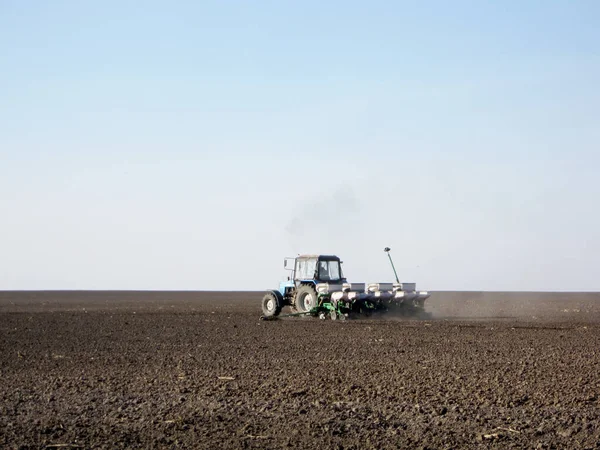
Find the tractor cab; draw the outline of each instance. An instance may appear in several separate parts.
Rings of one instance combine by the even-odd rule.
[[[293,281],[332,282],[345,282],[342,271],[340,259],[336,256],[330,255],[301,255],[296,258],[293,273]]]
[[[331,255],[309,255],[305,254],[292,258],[284,258],[284,267],[291,272],[285,281],[280,282],[279,289],[275,294],[278,304],[289,304],[294,306],[301,311],[310,310],[316,303],[317,298],[316,285],[320,283],[329,283],[342,284],[347,282],[343,274],[340,260],[337,256]],[[298,300],[300,296],[304,301]]]

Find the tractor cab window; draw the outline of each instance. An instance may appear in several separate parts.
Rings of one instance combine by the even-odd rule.
[[[319,272],[318,276],[319,280],[326,281],[336,281],[341,279],[340,269],[340,265],[338,261],[319,261]]]
[[[297,264],[295,278],[301,280],[313,280],[317,266],[317,259],[298,259]]]

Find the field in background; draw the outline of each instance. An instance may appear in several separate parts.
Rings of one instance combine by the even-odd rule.
[[[434,320],[356,320],[332,322],[306,318],[259,322],[261,293],[193,292],[95,292],[0,292],[0,447],[60,448],[163,448],[171,446],[197,448],[359,448],[516,446],[572,448],[592,448],[600,443],[599,403],[600,382],[600,293],[506,293],[450,292],[436,293],[427,301]]]

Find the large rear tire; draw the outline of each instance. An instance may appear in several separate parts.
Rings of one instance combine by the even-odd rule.
[[[262,300],[262,309],[264,317],[274,317],[279,315],[282,308],[276,295],[272,293],[267,293]]]
[[[298,312],[307,312],[317,306],[317,295],[315,290],[313,286],[309,285],[302,285],[297,291],[295,301],[295,306]]]

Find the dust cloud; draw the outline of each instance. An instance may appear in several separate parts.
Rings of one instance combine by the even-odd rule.
[[[553,318],[560,316],[567,318],[571,316],[580,316],[591,311],[590,302],[594,303],[600,301],[600,293],[518,292],[474,292],[469,291],[461,292],[441,291],[443,292],[433,292],[430,298],[426,302],[426,310],[430,312],[435,319],[488,319],[492,320],[503,319],[526,319],[531,320]],[[573,299],[577,299],[575,305]]]

